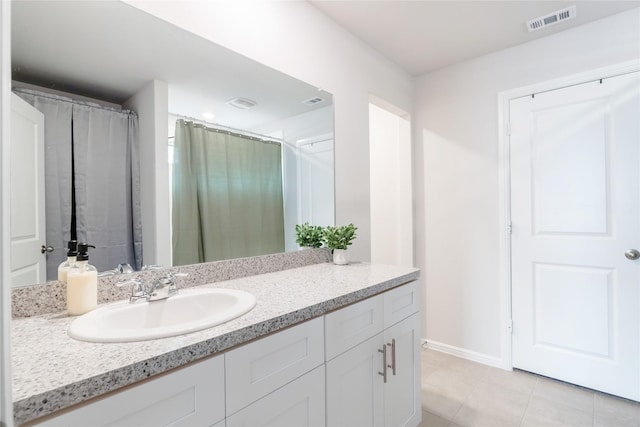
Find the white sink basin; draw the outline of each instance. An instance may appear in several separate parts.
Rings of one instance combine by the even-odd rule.
[[[163,300],[148,302],[140,302],[132,304],[128,302],[116,303],[102,307],[83,315],[72,321],[68,330],[68,336],[79,340],[93,342],[126,342],[147,340],[184,334],[208,328],[225,322],[245,314],[255,306],[256,302],[254,295],[239,290],[211,288],[213,289],[181,290],[179,294]]]

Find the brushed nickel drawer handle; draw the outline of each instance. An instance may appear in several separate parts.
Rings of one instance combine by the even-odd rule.
[[[383,349],[381,351],[379,348],[378,352],[383,354],[383,370],[382,372],[378,372],[379,375],[383,376],[383,382],[387,384],[387,352],[386,345],[383,345]]]
[[[394,340],[393,338],[391,343],[386,345],[391,346],[391,364],[387,366],[392,369],[392,373],[395,377],[396,373],[396,347],[395,338]]]

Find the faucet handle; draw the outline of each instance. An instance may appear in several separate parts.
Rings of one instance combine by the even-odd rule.
[[[146,290],[142,281],[135,279],[131,279],[123,281],[117,282],[115,285],[118,287],[122,287],[128,285],[132,285],[131,288],[130,302],[134,302],[140,299],[148,299],[149,294]]]
[[[175,281],[177,278],[183,277],[187,277],[189,275],[186,273],[173,273],[169,272],[162,281],[169,286],[169,295],[173,295],[178,293],[178,289],[176,284]]]
[[[172,296],[178,294],[178,289],[175,283],[175,279],[179,277],[185,277],[189,275],[185,273],[175,273],[169,272],[163,277],[158,279],[151,287],[149,293],[150,297],[150,301],[167,298]]]

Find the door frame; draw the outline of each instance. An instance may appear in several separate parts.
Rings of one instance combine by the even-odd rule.
[[[500,92],[497,95],[498,110],[499,188],[499,215],[500,231],[499,238],[500,246],[499,250],[500,270],[499,278],[500,288],[501,326],[500,334],[502,369],[513,370],[512,353],[512,313],[511,250],[510,225],[511,221],[510,176],[510,131],[509,127],[510,115],[509,103],[513,99],[537,93],[560,89],[614,76],[640,71],[640,61],[632,60],[576,74]]]

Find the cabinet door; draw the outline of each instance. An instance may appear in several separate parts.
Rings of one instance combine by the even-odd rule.
[[[384,392],[385,426],[416,426],[420,423],[421,417],[420,384],[421,373],[420,364],[420,314],[416,313],[386,330],[384,334],[384,342],[387,347],[388,359],[387,375],[388,379]]]
[[[226,411],[227,415],[233,414],[244,407],[288,383],[323,363],[324,355],[324,323],[322,317],[318,317],[285,330],[239,347],[226,353]]]
[[[384,383],[383,378],[379,373],[383,371],[383,360],[381,351],[383,347],[382,332],[328,362],[327,363],[327,426],[382,426],[384,421],[383,392]]]
[[[289,427],[325,426],[325,367],[323,365],[257,401],[229,417],[226,422],[226,427],[257,427],[266,426]]]
[[[96,399],[75,409],[71,409],[62,414],[34,424],[36,426],[124,426],[210,426],[224,418],[224,356],[218,356],[149,380],[108,396]]]

